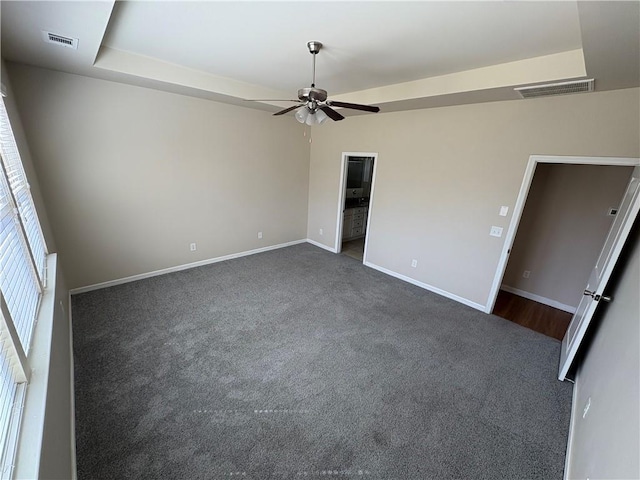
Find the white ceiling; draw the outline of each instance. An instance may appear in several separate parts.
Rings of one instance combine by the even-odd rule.
[[[2,29],[2,56],[7,60],[275,111],[277,102],[246,103],[243,98],[296,98],[296,90],[311,83],[311,58],[305,43],[313,39],[325,44],[317,59],[317,85],[329,91],[331,99],[376,104],[386,111],[516,98],[513,86],[596,76],[596,90],[636,86],[640,85],[640,2],[588,2],[562,1],[538,2],[499,1],[491,2],[314,2],[173,2],[169,1],[125,2],[40,2],[16,1],[1,3]],[[78,51],[42,42],[42,29],[79,39]]]
[[[132,2],[117,4],[103,45],[249,83],[292,92],[311,83],[311,57],[305,44],[310,40],[319,40],[325,45],[317,60],[317,82],[336,94],[366,89],[581,48],[580,31],[575,3],[547,3],[543,4],[503,2],[483,3],[402,3],[313,3],[239,2],[235,3],[209,2],[165,3]],[[305,20],[307,10],[312,21]]]

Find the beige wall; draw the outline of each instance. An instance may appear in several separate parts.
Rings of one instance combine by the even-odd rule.
[[[627,244],[630,250],[621,267],[617,267],[609,290],[613,298],[611,303],[603,306],[604,310],[599,320],[599,326],[594,325],[595,334],[585,358],[578,370],[575,387],[570,449],[568,453],[568,479],[636,479],[640,478],[640,363],[640,250],[640,223],[636,227]],[[584,419],[582,414],[590,398],[590,406]]]
[[[481,306],[486,304],[495,273],[504,239],[488,236],[491,225],[507,227],[530,154],[609,156],[639,156],[639,89],[628,90],[518,101],[501,102],[353,117],[339,123],[327,124],[315,130],[311,153],[309,201],[308,238],[334,247],[341,157],[343,151],[378,152],[368,244],[368,262],[443,290]],[[501,204],[511,207],[506,218],[498,215]],[[418,260],[417,268],[410,268],[412,258]],[[325,235],[318,235],[321,227]]]
[[[24,125],[69,286],[75,288],[305,238],[307,220],[309,145],[300,126],[289,118],[274,118],[264,112],[148,89],[14,64],[8,64]],[[188,245],[197,242],[197,252],[191,252]],[[263,231],[263,239],[257,239],[257,231]]]
[[[614,218],[608,215],[609,207],[618,207],[628,184],[633,167],[586,165],[568,165],[538,164],[503,280],[504,285],[574,308],[578,305],[590,273],[596,262]],[[529,278],[522,278],[525,270],[531,271]]]

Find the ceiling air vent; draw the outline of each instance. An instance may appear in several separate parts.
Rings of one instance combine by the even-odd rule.
[[[590,92],[594,90],[594,79],[587,79],[583,80],[562,82],[550,84],[530,86],[520,87],[513,89],[523,98],[531,98],[547,96],[552,96],[569,94],[586,92]]]
[[[73,49],[77,49],[78,45],[78,39],[64,36],[60,35],[50,32],[46,31],[42,31],[44,41],[48,43],[56,44],[62,46]]]

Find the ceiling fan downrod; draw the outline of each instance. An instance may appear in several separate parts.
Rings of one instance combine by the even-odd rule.
[[[307,45],[309,50],[312,55],[312,80],[311,87],[313,88],[315,87],[316,65],[316,56],[323,46],[321,42],[315,41],[311,41],[307,43]]]

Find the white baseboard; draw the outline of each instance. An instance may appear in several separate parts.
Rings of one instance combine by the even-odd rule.
[[[172,267],[109,281],[82,287],[75,288],[70,290],[70,294],[73,295],[87,292],[110,287],[122,284],[136,281],[161,275],[180,271],[233,259],[273,250],[307,242],[307,238],[284,243],[236,253]]]
[[[334,253],[338,253],[336,249],[332,247],[327,246],[323,244],[308,238],[305,241],[313,245],[331,252]]]
[[[425,289],[473,308],[484,312],[485,306],[438,288],[416,280],[412,278],[384,268],[370,262],[365,262],[365,265],[386,274]]]
[[[503,284],[499,288],[505,291],[546,305],[565,311],[569,313],[575,314],[577,308],[560,302],[512,287]]]
[[[252,250],[232,254],[168,268],[118,279],[82,287],[75,288],[70,290],[70,295],[78,294],[114,286],[166,274],[237,258],[282,248],[303,243],[308,243],[333,253],[338,253],[335,249],[327,246],[318,242],[307,238]],[[448,298],[481,311],[485,311],[485,306],[451,293],[379,266],[370,262],[364,262],[366,266]]]

